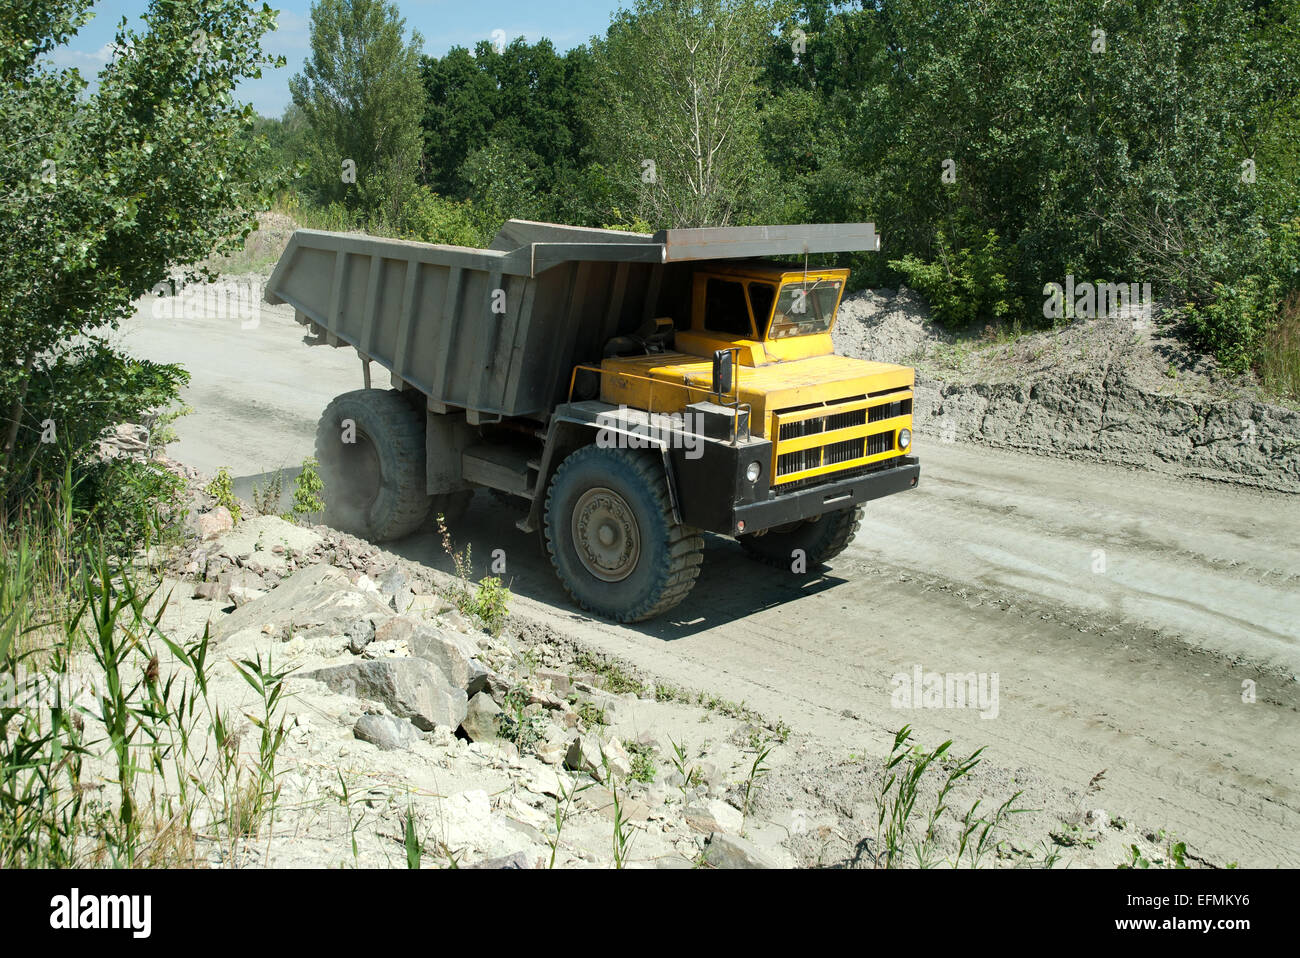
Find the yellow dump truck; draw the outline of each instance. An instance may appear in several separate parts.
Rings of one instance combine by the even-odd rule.
[[[834,355],[831,334],[849,273],[814,261],[827,253],[880,249],[872,223],[665,230],[652,235],[509,220],[486,250],[305,230],[296,231],[265,289],[267,302],[291,304],[319,342],[355,348],[363,360],[366,387],[339,395],[322,414],[316,448],[332,523],[378,542],[412,534],[435,512],[454,516],[480,487],[517,500],[523,511],[518,528],[540,534],[559,578],[577,604],[596,615],[627,622],[655,617],[683,601],[697,579],[706,532],[735,538],[753,557],[786,569],[814,568],[844,550],[856,532],[864,502],[916,486],[920,469],[911,447],[913,369]],[[371,388],[370,361],[389,369],[391,389]]]

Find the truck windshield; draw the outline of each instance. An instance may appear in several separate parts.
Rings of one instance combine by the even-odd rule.
[[[781,287],[769,332],[769,338],[777,339],[829,331],[833,320],[841,289],[841,279],[831,279],[805,282],[799,281],[785,284]]]

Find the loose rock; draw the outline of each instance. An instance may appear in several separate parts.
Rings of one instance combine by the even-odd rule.
[[[396,716],[409,719],[417,728],[428,730],[438,726],[455,728],[463,722],[467,709],[467,699],[463,690],[454,686],[428,661],[411,658],[391,658],[358,662],[307,673],[303,677],[320,681],[333,690],[381,702]]]

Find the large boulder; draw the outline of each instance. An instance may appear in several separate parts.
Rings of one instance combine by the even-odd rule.
[[[358,619],[368,616],[384,619],[393,615],[380,593],[356,588],[350,583],[345,573],[331,566],[318,564],[304,568],[288,578],[269,594],[240,607],[213,628],[213,638],[222,639],[245,629],[260,631],[270,625],[270,633],[301,634],[308,638],[348,634]]]
[[[692,828],[705,833],[716,833],[739,834],[743,827],[744,818],[741,812],[719,798],[689,805],[684,811],[683,816]]]
[[[487,670],[477,658],[480,649],[468,637],[423,621],[413,616],[399,615],[388,619],[378,625],[373,638],[377,641],[405,641],[412,655],[432,662],[456,685],[472,697],[486,687]]]
[[[588,773],[603,783],[609,777],[620,780],[626,780],[631,774],[631,759],[617,738],[611,738],[603,744],[593,733],[574,738],[569,747],[565,760],[565,766],[571,770]]]
[[[394,750],[408,748],[420,739],[411,722],[389,716],[366,714],[361,716],[355,724],[353,732],[355,738],[375,745],[382,750]]]
[[[232,514],[225,506],[218,506],[213,509],[197,516],[194,523],[194,529],[202,540],[211,540],[230,531],[234,525]]]
[[[335,691],[383,703],[393,715],[410,720],[416,727],[426,731],[438,726],[455,729],[464,721],[467,710],[467,698],[464,690],[454,685],[430,662],[416,658],[386,658],[355,662],[307,673],[302,677],[319,681]]]
[[[548,852],[544,846],[526,830],[500,812],[493,810],[491,800],[485,790],[469,790],[441,800],[437,816],[442,840],[450,853],[466,860],[467,865],[504,858],[522,852],[525,856],[524,861],[534,862]]]

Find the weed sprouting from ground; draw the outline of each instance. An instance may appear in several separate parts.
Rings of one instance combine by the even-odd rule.
[[[931,868],[941,860],[937,834],[940,820],[949,809],[949,799],[956,784],[979,764],[983,747],[960,759],[950,759],[951,739],[929,752],[913,744],[911,726],[904,726],[896,735],[876,797],[878,816],[874,859],[877,867],[889,868],[900,867],[909,848],[918,867]],[[964,862],[971,867],[978,867],[982,858],[1002,842],[1000,835],[1013,815],[1031,810],[1015,806],[1023,791],[1016,791],[987,819],[978,815],[979,799],[970,807],[961,820],[961,837],[951,866],[958,867]],[[942,769],[946,773],[922,825],[914,824],[926,773],[932,767]]]
[[[682,795],[683,804],[687,801],[689,790],[699,784],[702,779],[702,774],[700,768],[690,764],[684,745],[669,738],[672,751],[670,761],[676,773],[680,779],[677,786]]]
[[[261,711],[247,717],[262,733],[250,762],[242,758],[230,713],[219,706],[210,692],[209,633],[186,645],[170,639],[161,626],[169,602],[157,585],[146,589],[133,576],[131,568],[101,546],[77,558],[52,559],[47,544],[0,554],[0,867],[70,867],[105,864],[117,867],[158,867],[193,863],[199,827],[217,828],[232,850],[271,820],[277,796],[275,758],[285,735],[280,716],[284,675],[256,658],[236,665],[261,698]],[[53,563],[66,563],[57,584],[46,575]]]
[[[626,865],[637,830],[626,817],[623,802],[623,798],[620,794],[617,778],[612,772],[607,757],[602,748],[601,753],[601,764],[612,798],[613,813],[612,852],[616,869],[623,869]]]
[[[508,618],[508,605],[511,593],[499,577],[484,577],[475,584],[473,578],[472,547],[467,543],[462,551],[455,548],[444,515],[438,513],[436,520],[442,546],[452,563],[458,582],[450,596],[452,601],[461,613],[479,621],[494,635],[499,634]]]
[[[1130,845],[1127,860],[1119,865],[1119,869],[1141,869],[1160,868],[1174,870],[1187,869],[1187,848],[1185,842],[1172,840],[1162,829],[1156,836],[1148,836],[1164,842],[1165,857],[1153,854],[1150,858],[1143,854],[1138,845],[1134,844]]]
[[[566,788],[564,784],[564,779],[560,776],[555,798],[553,816],[555,831],[554,836],[548,839],[551,853],[549,859],[548,868],[554,869],[558,850],[562,839],[563,831],[572,809],[573,800],[576,795],[593,787],[595,783],[591,782],[580,785],[575,781]]]
[[[769,770],[766,761],[772,750],[772,745],[764,742],[759,748],[745,781],[742,786],[742,831],[750,813],[751,801],[760,782],[767,774]]]
[[[424,845],[418,833],[417,822],[414,808],[409,804],[403,816],[403,842],[406,858],[407,869],[416,870],[420,869],[424,849]]]
[[[253,510],[259,516],[275,515],[279,513],[280,502],[282,497],[283,475],[281,470],[277,470],[267,482],[266,487],[260,487],[254,484],[252,490]]]
[[[296,522],[317,517],[325,511],[326,504],[323,498],[324,482],[319,473],[319,464],[317,460],[310,457],[303,461],[301,468],[295,480],[290,515]]]
[[[626,742],[625,747],[631,760],[631,772],[630,779],[645,783],[653,782],[656,773],[653,756],[654,750],[652,746],[634,742]]]
[[[501,738],[514,744],[522,754],[531,751],[544,735],[545,723],[541,718],[528,712],[528,699],[526,689],[519,687],[510,690],[503,699],[502,711],[497,720],[498,733]]]

